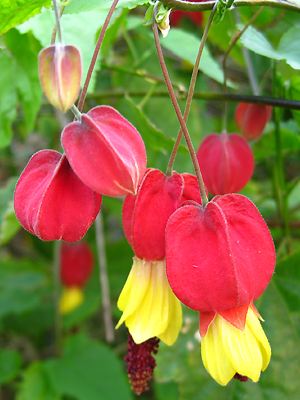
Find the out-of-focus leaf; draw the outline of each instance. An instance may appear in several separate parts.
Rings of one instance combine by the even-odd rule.
[[[22,362],[22,358],[19,352],[12,350],[5,349],[0,351],[0,384],[7,383],[14,379],[18,374],[20,370]]]
[[[8,203],[6,211],[3,216],[2,222],[0,226],[0,245],[6,244],[19,230],[20,229],[20,225],[15,215],[13,203],[12,201]]]
[[[82,0],[70,0],[65,10],[66,13],[75,13],[94,10],[105,10],[107,11],[110,7],[112,3],[106,0],[88,0],[90,1]],[[145,5],[143,4],[149,3],[149,0],[120,0],[117,6],[119,8],[125,8],[132,9],[140,5]]]
[[[98,400],[102,398],[106,400],[128,400],[132,398],[121,363],[113,352],[107,347],[90,339],[83,335],[78,335],[69,338],[66,344],[64,354],[60,359],[49,361],[46,366],[47,372],[51,382],[56,391],[62,395],[70,396],[75,399],[82,400]]]
[[[254,28],[255,27],[250,26],[243,35],[240,40],[244,46],[256,53],[274,60],[285,60],[292,68],[296,69],[300,69],[300,49],[298,45],[298,42],[295,38],[299,37],[300,33],[300,25],[295,25],[282,36],[279,45],[276,51],[266,37],[260,32]]]
[[[40,12],[42,7],[46,7],[51,5],[51,0],[34,0],[30,1],[26,0],[1,0],[0,17],[0,35],[12,28],[28,19],[32,16]]]
[[[25,370],[21,384],[17,393],[16,400],[58,400],[62,398],[59,395],[54,389],[50,382],[49,378],[43,364],[38,362],[32,364]],[[76,378],[79,379],[79,377]]]
[[[178,57],[189,62],[193,65],[195,61],[199,44],[199,39],[193,35],[182,30],[172,28],[167,37],[162,40],[162,46],[169,50],[173,53]],[[199,68],[206,75],[220,83],[223,83],[223,74],[222,70],[219,65],[210,54],[209,50],[205,46]]]

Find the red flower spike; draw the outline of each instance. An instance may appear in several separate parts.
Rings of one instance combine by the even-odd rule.
[[[137,196],[127,196],[124,203],[123,210],[123,225],[126,238],[133,248],[134,252],[138,258],[154,261],[164,259],[165,255],[165,230],[166,224],[170,216],[180,205],[184,185],[184,181],[181,175],[175,172],[169,177],[165,175],[160,171],[155,169],[149,169],[145,175],[140,185]]]
[[[262,134],[268,121],[270,120],[272,113],[272,108],[273,107],[259,104],[239,103],[236,109],[235,116],[236,123],[245,139],[250,140],[259,138]]]
[[[67,243],[63,242],[61,249],[60,276],[61,281],[65,287],[83,287],[86,283],[90,276],[92,272],[93,266],[93,255],[90,248],[88,244],[84,242]]]
[[[240,191],[245,186],[252,176],[254,169],[254,158],[251,149],[246,140],[238,135],[223,133],[219,135],[215,134],[211,134],[206,137],[201,144],[197,152],[197,156],[205,184],[209,192],[213,194],[223,194]]]
[[[216,312],[220,314],[227,310],[248,305],[261,295],[272,276],[275,264],[275,253],[273,241],[266,224],[254,204],[244,196],[236,194],[230,194],[222,196],[217,196],[204,207],[193,205],[188,205],[180,208],[170,217],[166,229],[166,252],[167,274],[170,285],[177,297],[186,305],[193,309],[203,312]]]
[[[74,242],[81,239],[85,234],[95,219],[100,209],[101,203],[101,196],[95,193],[82,183],[73,172],[65,156],[53,150],[43,150],[34,154],[23,171],[17,183],[14,198],[14,204],[16,216],[23,227],[31,233],[43,240],[62,240]]]
[[[146,153],[143,141],[137,130],[119,113],[114,108],[107,106],[98,106],[89,111],[87,114],[83,114],[81,122],[76,121],[69,124],[63,129],[61,140],[64,149],[69,162],[73,170],[84,183],[93,190],[98,193],[109,196],[119,196],[136,193],[138,185],[146,170]]]
[[[73,105],[77,98],[79,93],[82,73],[81,58],[79,50],[75,46],[67,45],[55,44],[41,50],[39,57],[39,75],[42,88],[44,93],[51,104],[63,112],[65,112]]]

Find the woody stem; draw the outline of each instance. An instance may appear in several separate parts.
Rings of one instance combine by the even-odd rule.
[[[160,43],[158,29],[156,24],[154,20],[152,27],[156,49],[157,51],[158,57],[162,71],[168,92],[175,111],[181,127],[181,129],[185,138],[187,145],[193,164],[200,190],[202,201],[204,207],[208,202],[208,200],[204,183],[198,162],[195,150],[192,143],[187,127],[182,115],[172,84],[165,61],[162,49]]]
[[[199,48],[195,63],[193,69],[189,87],[187,97],[184,113],[183,117],[185,122],[187,122],[190,111],[196,84],[199,68],[200,62],[203,52],[204,47],[207,39],[209,30],[213,21],[214,16],[217,9],[218,0],[210,14],[201,39]],[[182,129],[180,129],[171,153],[167,168],[167,175],[171,174],[180,143],[182,138]]]

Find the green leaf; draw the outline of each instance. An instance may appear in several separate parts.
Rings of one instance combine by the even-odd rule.
[[[13,380],[18,374],[21,368],[22,360],[20,353],[14,350],[7,350],[5,349],[0,351],[0,384],[8,383],[9,382]]]
[[[65,9],[65,13],[75,13],[94,10],[104,10],[108,11],[112,3],[105,0],[88,0],[90,1],[82,0],[70,0],[67,5]],[[143,5],[149,3],[149,0],[120,0],[117,6],[119,8],[125,8],[132,9],[138,6]]]
[[[102,344],[94,341],[83,335],[78,335],[69,338],[66,344],[64,354],[61,359],[54,360],[47,362],[46,369],[51,382],[56,391],[62,395],[70,396],[80,400],[98,400],[102,398],[106,400],[128,400],[132,398],[121,363],[110,349]]]
[[[300,48],[299,44],[300,30],[300,24],[292,27],[283,35],[281,39],[278,47],[278,51],[290,66],[295,69],[300,69]]]
[[[1,0],[0,17],[0,34],[4,33],[17,25],[22,23],[34,15],[40,12],[43,7],[47,7],[51,5],[51,0],[30,0],[32,1],[24,0]]]
[[[199,45],[199,39],[192,34],[186,32],[182,30],[173,28],[170,31],[167,37],[162,40],[162,46],[169,50],[173,53],[179,58],[189,62],[193,65],[195,61]],[[214,59],[211,55],[207,47],[205,47],[203,53],[199,68],[206,75],[220,83],[223,83],[223,74],[222,70],[219,65]]]
[[[6,243],[17,233],[20,228],[19,222],[16,220],[13,204],[13,195],[15,186],[17,179],[13,177],[9,179],[9,180],[4,187],[0,189],[0,246]]]
[[[38,362],[32,364],[25,370],[21,384],[17,393],[16,400],[58,400],[61,398],[55,391],[49,380],[49,378],[43,364]]]

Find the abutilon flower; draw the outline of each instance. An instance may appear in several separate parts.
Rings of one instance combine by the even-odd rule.
[[[85,234],[94,221],[100,209],[101,203],[101,196],[94,192],[80,181],[71,168],[65,156],[58,152],[53,150],[43,150],[34,154],[23,171],[17,183],[14,195],[14,205],[16,216],[22,226],[28,231],[42,240],[62,240],[73,242],[81,239]]]
[[[146,153],[144,144],[140,135],[133,125],[118,112],[114,108],[107,106],[99,106],[92,109],[86,114],[82,114],[81,121],[76,121],[67,125],[62,132],[61,141],[68,160],[73,170],[82,181],[95,192],[109,196],[119,196],[136,193],[138,185],[146,170]]]
[[[39,54],[39,76],[42,88],[45,95],[50,103],[51,104],[63,112],[65,112],[73,105],[77,98],[79,93],[82,73],[81,58],[79,50],[75,46],[58,44],[55,44],[41,50]]]
[[[223,194],[240,191],[250,180],[254,170],[254,158],[250,147],[245,139],[235,134],[221,133],[223,134],[211,134],[205,137],[197,152],[197,157],[205,184],[209,192],[213,194]]]
[[[239,103],[236,109],[235,113],[235,117],[236,123],[245,139],[250,140],[259,138],[262,134],[268,121],[270,120],[272,113],[272,107],[270,106],[259,104]]]
[[[135,254],[133,261],[133,266],[118,301],[118,307],[123,313],[117,327],[125,323],[135,343],[139,344],[153,337],[157,337],[167,344],[172,346],[178,335],[182,321],[181,305],[172,292],[167,281],[165,266],[165,227],[169,217],[189,196],[193,196],[199,201],[199,188],[196,193],[196,178],[188,174],[182,175],[175,172],[170,176],[164,175],[160,170],[151,169],[146,172],[136,196],[128,195],[125,200],[123,210],[123,224],[125,235]]]
[[[59,308],[61,313],[64,314],[71,312],[79,306],[83,302],[84,296],[82,288],[84,287],[92,272],[93,266],[93,255],[87,243],[83,242],[67,243],[63,242],[61,247],[60,262],[60,278],[64,288],[60,300]]]
[[[178,209],[169,219],[166,229],[166,260],[167,274],[170,285],[175,294],[184,304],[200,313],[201,352],[204,365],[213,378],[221,385],[225,385],[235,376],[243,380],[247,378],[257,381],[261,372],[267,368],[271,354],[271,349],[259,321],[259,315],[253,304],[266,288],[273,274],[275,263],[275,250],[271,235],[261,215],[253,203],[244,196],[237,194],[229,194],[213,198],[205,207],[195,204],[188,204]]]

